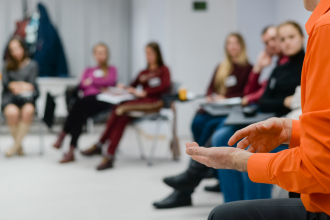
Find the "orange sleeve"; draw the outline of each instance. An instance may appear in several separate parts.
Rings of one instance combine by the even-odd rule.
[[[330,171],[329,167],[330,155],[330,91],[329,87],[330,77],[330,64],[329,60],[330,54],[330,47],[330,25],[324,25],[315,30],[312,36],[310,36],[308,50],[306,54],[302,78],[302,105],[303,113],[300,119],[301,139],[301,146],[291,149],[285,150],[275,154],[255,154],[251,156],[248,162],[248,173],[251,180],[255,182],[276,184],[282,188],[292,192],[307,194],[330,194]],[[294,144],[296,139],[294,138]]]
[[[299,121],[297,120],[292,120],[292,125],[291,138],[290,142],[289,147],[292,148],[296,147],[300,145],[300,128]]]

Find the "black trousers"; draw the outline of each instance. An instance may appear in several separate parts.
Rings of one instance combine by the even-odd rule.
[[[215,208],[210,214],[208,219],[211,220],[330,220],[329,216],[323,213],[311,213],[306,210],[302,203],[300,199],[268,199],[264,200],[260,200],[240,201],[236,202],[226,203]]]
[[[73,146],[77,146],[78,139],[82,132],[82,129],[88,118],[104,111],[109,110],[110,110],[113,105],[109,103],[104,102],[96,100],[96,95],[92,96],[88,96],[81,99],[76,102],[73,106],[67,118],[63,129],[65,133],[71,134],[71,145]]]

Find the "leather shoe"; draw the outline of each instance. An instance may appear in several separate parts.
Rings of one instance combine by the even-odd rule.
[[[100,165],[98,165],[96,169],[100,171],[103,170],[111,168],[113,168],[113,163],[114,159],[110,159],[106,157],[104,157]]]
[[[217,193],[221,192],[221,190],[220,183],[215,184],[217,185],[211,186],[205,186],[204,190],[206,191],[213,192],[219,192]]]
[[[62,164],[71,162],[75,161],[74,154],[75,147],[74,146],[70,146],[70,150],[65,154],[64,155],[63,159],[59,162],[62,163]]]
[[[85,156],[101,155],[102,154],[102,150],[103,149],[99,148],[96,144],[94,145],[90,148],[84,151],[81,151],[81,154]]]
[[[166,209],[179,207],[190,206],[192,205],[191,196],[188,194],[186,194],[181,191],[175,190],[173,193],[163,200],[158,202],[153,203],[153,206],[158,209]]]
[[[201,178],[196,178],[188,173],[189,172],[183,172],[183,173],[176,176],[170,177],[165,178],[163,179],[164,183],[173,188],[179,190],[184,190],[189,189],[193,190],[199,184],[201,180]]]

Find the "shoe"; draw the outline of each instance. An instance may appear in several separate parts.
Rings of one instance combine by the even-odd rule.
[[[181,207],[188,206],[192,206],[191,196],[188,194],[182,193],[181,191],[175,190],[173,193],[163,200],[158,202],[153,203],[153,206],[158,209],[165,209]]]
[[[63,143],[64,139],[66,135],[66,134],[65,132],[61,132],[59,135],[57,140],[52,146],[57,149],[60,149]]]
[[[98,165],[96,169],[100,171],[103,170],[113,168],[113,163],[114,159],[109,159],[106,157],[104,157],[100,165]]]
[[[194,190],[194,188],[198,186],[201,181],[205,176],[209,169],[208,167],[193,160],[191,160],[190,164],[187,170],[184,172],[176,176],[168,177],[163,179],[164,183],[173,188],[179,190]]]
[[[20,146],[17,152],[18,156],[24,156],[25,154],[23,149],[22,146]]]
[[[70,146],[70,149],[68,153],[64,154],[63,159],[59,162],[62,164],[72,162],[76,161],[75,160],[74,155],[74,151],[75,147],[74,146]]]
[[[103,149],[99,148],[96,144],[94,145],[90,148],[84,151],[81,151],[81,154],[85,156],[101,155],[102,155],[102,150]]]
[[[183,173],[176,176],[170,177],[168,177],[163,179],[164,183],[173,188],[179,190],[191,189],[192,190],[196,187],[197,187],[201,180],[201,178],[197,178],[188,174],[190,173],[186,171],[186,172]]]
[[[14,146],[10,148],[5,152],[5,156],[7,157],[11,157],[15,155],[16,154],[18,154],[19,150],[20,149],[15,146]]]
[[[215,184],[217,185],[211,186],[205,186],[204,190],[210,192],[219,192],[217,193],[221,192],[221,190],[220,183]]]

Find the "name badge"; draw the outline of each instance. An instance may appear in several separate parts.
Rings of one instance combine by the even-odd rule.
[[[98,69],[93,72],[93,76],[96,78],[100,78],[104,76],[104,72],[102,70]]]
[[[237,85],[237,80],[236,76],[232,75],[228,76],[225,82],[226,87],[232,87],[236,85]]]
[[[269,85],[269,87],[272,91],[275,87],[276,83],[276,79],[275,78],[271,78]]]
[[[153,88],[157,87],[161,85],[161,79],[159,77],[155,77],[150,79],[149,78],[148,83],[149,87]]]

